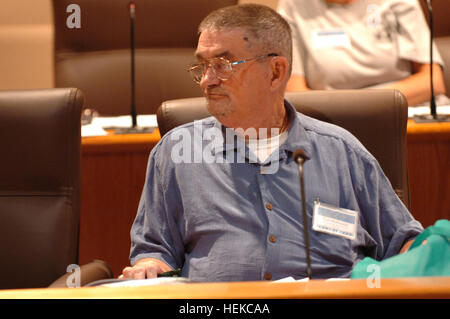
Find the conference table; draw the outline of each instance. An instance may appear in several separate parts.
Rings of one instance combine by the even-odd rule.
[[[159,130],[155,129],[152,133],[117,135],[111,133],[105,136],[89,137],[82,138],[81,181],[81,221],[79,255],[79,263],[83,264],[94,259],[101,259],[110,264],[115,275],[119,275],[123,267],[127,266],[130,243],[130,228],[135,217],[144,181],[149,153],[160,139]],[[411,213],[426,227],[432,225],[437,219],[450,219],[450,123],[416,123],[410,119],[407,128],[408,161],[411,205]]]
[[[6,290],[0,290],[0,299],[26,299],[30,298],[47,299],[62,299],[69,298],[84,299],[93,298],[122,299],[130,298],[135,299],[240,299],[351,299],[450,299],[450,277],[422,277],[420,278],[399,278],[381,279],[377,281],[370,279],[340,280],[334,281],[315,279],[304,282],[224,282],[196,283],[190,282],[154,284],[146,286],[128,287],[92,287],[70,288],[45,288]],[[250,300],[245,303],[252,303]]]

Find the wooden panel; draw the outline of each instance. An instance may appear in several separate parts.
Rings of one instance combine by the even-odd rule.
[[[147,162],[150,151],[159,139],[159,131],[154,133],[142,135],[121,135],[83,139],[82,172],[80,245],[79,254],[79,263],[83,264],[95,259],[102,259],[110,264],[116,276],[120,274],[122,269],[129,263],[128,259],[130,246],[130,229],[136,214],[142,188],[144,184]]]
[[[407,136],[408,142],[408,161],[410,185],[411,209],[412,214],[426,227],[434,224],[437,219],[450,219],[450,123],[429,123],[419,124],[409,119]]]

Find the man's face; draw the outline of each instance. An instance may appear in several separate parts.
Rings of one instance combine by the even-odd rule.
[[[222,80],[216,77],[211,68],[207,69],[200,83],[203,92],[207,100],[208,108],[209,112],[225,125],[231,127],[241,127],[250,122],[252,117],[257,116],[258,107],[263,99],[265,94],[267,94],[270,83],[268,79],[270,69],[267,63],[263,63],[260,61],[251,61],[234,66],[231,76],[226,80]],[[239,29],[231,29],[226,31],[210,31],[206,30],[202,32],[199,38],[196,55],[199,62],[205,62],[212,58],[222,57],[232,62],[253,58],[267,52],[260,52],[257,48],[253,48],[247,39],[243,30]]]

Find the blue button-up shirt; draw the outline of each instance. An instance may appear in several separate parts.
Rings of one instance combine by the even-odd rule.
[[[397,254],[405,241],[417,235],[424,229],[411,215],[395,193],[376,160],[350,133],[339,127],[302,115],[286,102],[290,125],[287,141],[263,163],[259,163],[248,154],[246,147],[234,141],[233,134],[212,117],[176,128],[164,136],[150,153],[146,179],[137,215],[131,230],[132,244],[130,258],[132,266],[140,259],[149,257],[158,258],[174,268],[182,268],[182,275],[197,281],[240,281],[284,278],[290,276],[298,279],[306,276],[306,265],[298,167],[291,155],[297,149],[302,148],[310,159],[304,165],[305,192],[310,238],[310,248],[313,278],[349,277],[355,264],[367,256],[381,260]],[[356,211],[359,215],[356,240],[311,230],[314,201],[318,198],[325,204]]]

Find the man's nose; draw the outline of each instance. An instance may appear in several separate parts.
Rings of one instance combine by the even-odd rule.
[[[200,82],[200,86],[204,89],[207,87],[216,85],[220,84],[220,80],[221,81],[216,75],[212,67],[208,67],[203,75],[201,80]]]

